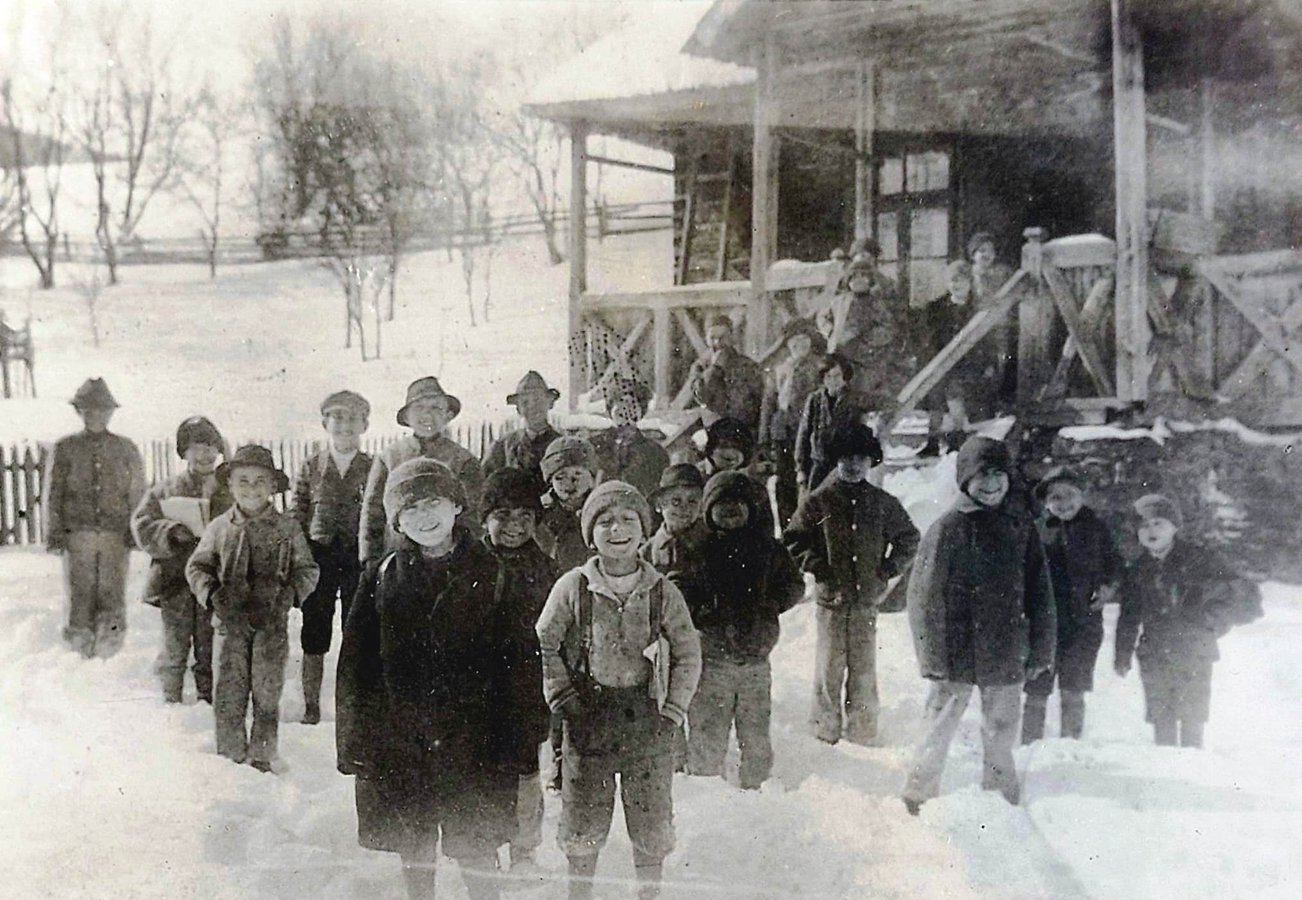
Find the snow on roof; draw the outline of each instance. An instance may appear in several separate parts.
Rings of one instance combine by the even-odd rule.
[[[528,106],[537,107],[558,104],[642,96],[711,87],[724,87],[750,83],[755,80],[755,71],[748,67],[688,55],[681,50],[711,5],[697,0],[645,0],[627,25],[601,38],[538,84],[526,102]]]

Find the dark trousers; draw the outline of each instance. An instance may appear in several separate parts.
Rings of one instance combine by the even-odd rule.
[[[356,591],[361,572],[356,546],[346,546],[338,541],[328,545],[310,543],[313,556],[320,569],[320,574],[316,587],[302,605],[301,645],[304,654],[325,655],[331,647],[335,605],[338,597],[342,620],[346,621],[352,598]]]
[[[160,604],[163,628],[163,645],[155,666],[166,699],[179,701],[182,695],[186,667],[193,650],[193,675],[198,697],[211,700],[213,687],[213,634],[212,613],[187,590],[177,590],[162,599]]]
[[[790,520],[798,505],[799,496],[794,455],[795,451],[794,441],[788,440],[772,443],[772,457],[776,474],[776,499],[779,518],[779,527],[784,528]]]

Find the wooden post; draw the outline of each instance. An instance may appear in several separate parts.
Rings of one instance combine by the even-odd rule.
[[[1147,398],[1149,330],[1147,315],[1148,253],[1145,88],[1141,38],[1130,11],[1132,0],[1111,0],[1113,49],[1114,150],[1117,258],[1115,303],[1117,391],[1119,400],[1141,401]]]
[[[582,338],[581,299],[587,288],[586,231],[586,148],[588,129],[587,122],[575,121],[570,124],[571,149],[569,223],[569,245],[570,267],[568,313],[569,371],[567,398],[571,412],[577,409],[578,397],[582,389],[584,342]]]
[[[654,379],[654,393],[658,410],[665,409],[673,398],[671,380],[672,355],[671,312],[664,304],[663,299],[659,299],[653,311]]]
[[[777,70],[778,59],[775,38],[769,34],[756,58],[757,80],[755,95],[752,162],[753,170],[750,276],[752,294],[747,306],[746,325],[746,350],[753,358],[762,352],[768,340],[768,299],[766,293],[766,273],[777,253],[778,179],[778,158],[780,150],[772,125],[775,114]]]
[[[1032,277],[1028,282],[1030,290],[1020,303],[1017,312],[1017,397],[1019,405],[1029,403],[1037,397],[1040,389],[1049,379],[1051,372],[1053,349],[1051,341],[1054,318],[1054,306],[1045,289],[1043,274],[1043,244],[1047,236],[1047,229],[1033,227],[1025,229],[1023,235],[1026,242],[1023,248],[1021,267]]]
[[[1200,204],[1202,216],[1209,221],[1215,219],[1216,192],[1215,187],[1215,174],[1217,166],[1216,142],[1213,117],[1214,101],[1214,82],[1209,76],[1201,79],[1199,92],[1201,113],[1199,134],[1200,154]]]
[[[875,62],[861,61],[857,78],[855,184],[855,238],[871,237],[874,227],[873,184],[875,163],[874,158],[874,139],[878,98],[878,70]]]

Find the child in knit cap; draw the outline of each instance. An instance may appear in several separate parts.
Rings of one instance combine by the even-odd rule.
[[[658,896],[664,858],[675,846],[672,820],[673,734],[682,723],[700,677],[700,642],[680,590],[637,555],[650,521],[650,510],[642,494],[630,484],[611,480],[594,489],[584,504],[581,519],[583,535],[595,553],[582,568],[564,573],[551,592],[537,626],[543,658],[545,695],[551,708],[564,718],[564,781],[558,842],[569,859],[571,900],[591,897],[593,873],[611,823],[617,774],[642,899]]]
[[[1054,667],[1026,684],[1021,743],[1030,743],[1043,737],[1048,698],[1056,683],[1060,690],[1061,736],[1080,739],[1083,731],[1086,693],[1092,689],[1094,668],[1103,637],[1102,606],[1114,596],[1122,565],[1109,528],[1085,502],[1086,482],[1082,474],[1072,468],[1061,465],[1050,470],[1035,487],[1034,496],[1045,507],[1038,524],[1050,572],[1056,608],[1057,642]]]
[[[1202,747],[1204,727],[1209,715],[1213,663],[1218,657],[1217,641],[1235,625],[1249,623],[1262,615],[1260,594],[1255,585],[1236,575],[1222,555],[1182,536],[1182,511],[1172,499],[1160,494],[1147,494],[1134,503],[1137,538],[1145,553],[1127,571],[1120,591],[1121,611],[1116,628],[1114,669],[1123,678],[1129,672],[1133,655],[1138,657],[1148,722],[1152,723],[1156,744]]]
[[[935,522],[923,538],[911,571],[908,586],[908,614],[921,675],[932,682],[926,706],[927,734],[915,753],[903,794],[906,809],[915,816],[924,802],[937,796],[948,750],[974,688],[980,691],[984,764],[982,789],[999,791],[1011,805],[1020,803],[1020,788],[1012,752],[1018,733],[1023,685],[1052,668],[1056,640],[1056,614],[1047,564],[1034,521],[1009,500],[1013,473],[1011,457],[1005,444],[982,435],[967,438],[956,457],[956,479],[961,495],[955,506]]]
[[[200,539],[187,524],[164,515],[163,501],[170,498],[188,498],[195,502],[196,512],[205,508],[208,520],[226,512],[233,502],[228,490],[220,484],[216,476],[217,460],[224,454],[225,442],[212,422],[201,416],[192,416],[177,426],[176,452],[187,463],[184,471],[154,485],[138,505],[130,521],[137,544],[152,557],[143,601],[161,608],[163,627],[163,643],[156,665],[165,702],[181,703],[186,665],[193,649],[193,674],[198,700],[211,704],[213,693],[213,630],[211,610],[194,596],[185,577],[185,565]]]
[[[370,405],[361,395],[345,390],[330,394],[321,405],[322,426],[327,435],[327,446],[303,463],[295,483],[293,514],[305,533],[322,573],[316,588],[302,606],[301,647],[303,651],[302,678],[305,707],[302,724],[318,724],[321,718],[320,695],[324,670],[324,657],[331,647],[336,602],[341,610],[341,621],[345,621],[361,570],[358,535],[364,488],[373,463],[372,456],[360,450],[360,440],[369,423]]]
[[[542,512],[537,534],[538,543],[563,571],[582,565],[591,554],[583,539],[580,526],[580,512],[587,497],[595,484],[596,458],[592,444],[580,437],[565,436],[557,439],[550,444],[540,463],[541,472],[548,485],[546,492],[541,498]]]
[[[805,582],[786,549],[772,535],[769,517],[761,514],[768,501],[760,486],[740,471],[723,471],[711,477],[704,488],[704,514],[710,535],[703,548],[702,589],[689,592],[689,608],[702,641],[702,677],[689,712],[688,772],[693,775],[722,776],[730,731],[735,726],[740,758],[739,778],[742,789],[758,789],[771,773],[773,755],[769,732],[771,709],[771,671],[768,658],[779,637],[779,615],[800,601]]]
[[[217,481],[231,492],[235,505],[210,523],[185,568],[191,592],[220,618],[224,638],[220,651],[214,701],[217,753],[240,763],[247,761],[259,771],[269,772],[276,755],[280,702],[288,653],[287,619],[290,606],[299,606],[315,587],[320,572],[300,527],[291,516],[278,512],[272,504],[273,495],[288,490],[290,480],[275,464],[269,449],[246,444],[216,470]],[[246,732],[246,714],[252,698],[252,730]]]
[[[513,668],[509,687],[512,693],[511,705],[522,718],[518,723],[522,739],[518,760],[517,831],[510,844],[511,870],[530,865],[542,839],[543,799],[539,768],[539,746],[548,734],[549,712],[541,694],[542,670],[535,625],[549,593],[560,573],[558,568],[533,539],[541,507],[535,472],[508,466],[497,470],[487,478],[482,506],[486,531],[485,543],[499,561],[502,611],[512,624],[508,653],[521,663]]]
[[[460,523],[468,502],[463,481],[432,458],[417,458],[397,466],[387,479],[383,501],[387,521],[402,538],[395,550],[367,566],[345,627],[338,671],[337,702],[337,766],[342,773],[354,775],[359,845],[400,854],[409,898],[434,898],[437,851],[456,859],[470,899],[493,900],[500,896],[496,850],[515,836],[518,778],[525,756],[536,754],[537,724],[529,720],[539,701],[522,695],[522,674],[529,670],[534,649],[521,638],[520,611],[506,594],[495,554]]]

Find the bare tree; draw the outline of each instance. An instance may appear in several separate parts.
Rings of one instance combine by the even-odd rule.
[[[225,174],[225,154],[238,123],[236,110],[218,100],[209,85],[205,85],[196,96],[193,105],[194,132],[178,162],[177,183],[180,191],[201,218],[200,238],[203,242],[211,279],[216,279]]]
[[[63,79],[55,67],[44,91],[23,101],[10,78],[0,84],[0,102],[4,107],[4,121],[7,126],[8,147],[0,149],[0,154],[7,152],[13,161],[10,174],[13,191],[13,217],[23,248],[37,269],[40,288],[47,289],[55,286],[56,253],[60,235],[58,205],[67,147],[67,119],[64,108]]]
[[[170,57],[155,48],[153,25],[148,15],[132,16],[126,7],[104,7],[94,16],[92,40],[86,43],[86,61],[94,70],[81,80],[80,109],[77,137],[89,157],[96,186],[96,238],[102,252],[110,286],[118,282],[119,247],[131,241],[151,201],[159,192],[172,188],[178,175],[182,134],[192,111],[192,103],[181,99],[171,77]]]

